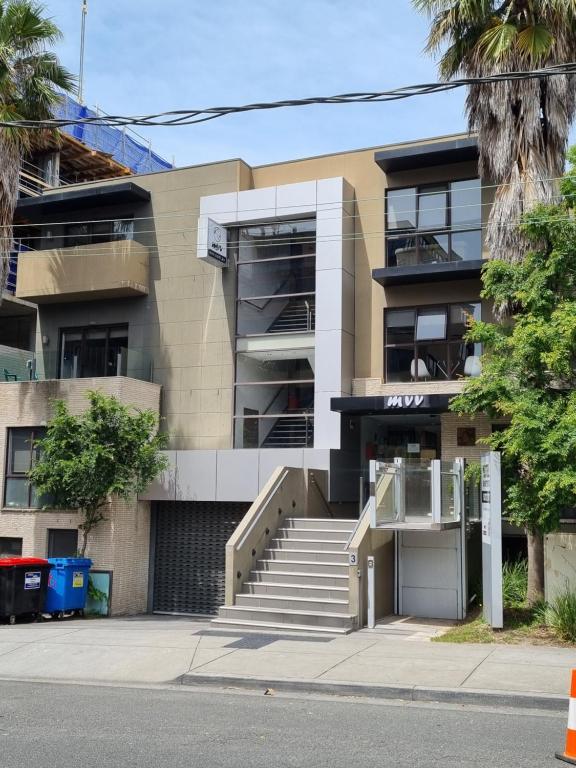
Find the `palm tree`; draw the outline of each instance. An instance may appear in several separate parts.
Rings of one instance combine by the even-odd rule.
[[[494,84],[474,84],[469,87],[466,108],[470,130],[478,134],[480,176],[498,186],[487,226],[486,243],[493,257],[513,262],[519,260],[527,247],[515,224],[526,210],[539,202],[551,202],[556,196],[566,153],[569,129],[575,113],[576,80],[574,76],[559,75],[555,77],[504,81]],[[475,77],[534,69],[576,61],[576,0],[412,0],[416,9],[430,16],[431,24],[426,50],[434,55],[442,50],[439,67],[441,79],[449,80],[456,76]]]
[[[44,120],[53,116],[53,109],[60,99],[59,92],[73,89],[74,79],[70,73],[59,64],[57,57],[45,49],[54,44],[61,36],[60,30],[52,21],[44,16],[44,8],[32,0],[0,0],[0,122],[27,120]],[[9,257],[12,244],[12,222],[17,199],[20,167],[23,154],[29,151],[35,139],[37,129],[28,129],[16,127],[2,127],[0,131],[0,298],[6,283]]]

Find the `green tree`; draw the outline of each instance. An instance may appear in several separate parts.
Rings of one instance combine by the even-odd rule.
[[[44,7],[31,0],[0,0],[0,121],[43,120],[53,117],[53,109],[60,99],[58,90],[70,91],[73,87],[74,80],[70,73],[60,65],[56,56],[48,50],[62,35],[54,22],[44,16]],[[34,129],[2,127],[0,134],[0,295],[6,283],[9,252],[12,246],[12,228],[14,211],[17,199],[20,167],[23,154],[29,151],[36,135]]]
[[[558,528],[562,510],[576,506],[576,223],[573,207],[576,189],[573,177],[569,176],[563,184],[564,199],[560,204],[538,206],[524,217],[522,233],[533,246],[519,262],[511,264],[501,260],[491,260],[484,266],[482,297],[506,309],[507,319],[499,323],[472,322],[466,338],[483,345],[481,376],[466,381],[463,392],[452,400],[451,408],[462,414],[486,413],[489,417],[509,420],[509,425],[486,440],[491,447],[503,453],[505,510],[512,521],[526,530],[528,541],[528,600],[531,605],[544,597],[543,535]]]
[[[116,398],[92,391],[88,393],[89,408],[79,415],[72,415],[64,401],[54,401],[54,415],[47,427],[46,436],[37,442],[40,458],[28,475],[41,494],[49,494],[55,508],[80,510],[84,515],[80,528],[82,534],[81,555],[85,554],[89,534],[105,517],[105,508],[111,496],[128,499],[143,491],[167,465],[166,457],[160,452],[167,444],[167,435],[158,432],[158,419],[154,411],[134,409],[119,402]]]
[[[513,262],[522,258],[527,246],[523,233],[515,224],[534,204],[553,202],[557,193],[557,179],[562,175],[570,125],[574,117],[576,98],[576,81],[573,75],[505,81],[496,84],[482,84],[469,86],[466,108],[470,130],[478,133],[480,176],[498,186],[486,233],[487,246],[494,257]],[[412,0],[416,9],[430,15],[431,25],[427,45],[428,52],[441,55],[439,66],[440,76],[447,81],[457,76],[476,77],[538,68],[576,61],[576,0]]]

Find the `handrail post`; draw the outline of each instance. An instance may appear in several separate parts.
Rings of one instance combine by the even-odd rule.
[[[395,486],[395,502],[398,522],[404,522],[406,513],[405,504],[405,492],[406,478],[405,463],[403,458],[397,457],[394,460],[394,464],[397,470],[394,478]]]
[[[441,523],[442,501],[441,472],[441,460],[431,460],[431,488],[430,495],[432,519],[433,524],[436,523]]]

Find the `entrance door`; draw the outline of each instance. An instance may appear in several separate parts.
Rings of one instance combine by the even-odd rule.
[[[224,602],[225,580],[225,545],[250,505],[240,503],[186,502],[164,502],[156,505],[153,538],[154,564],[154,577],[152,607],[153,612],[210,615],[215,614]]]

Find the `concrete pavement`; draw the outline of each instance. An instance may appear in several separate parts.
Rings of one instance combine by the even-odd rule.
[[[187,684],[303,690],[378,695],[390,698],[442,700],[441,691],[448,692],[450,700],[465,701],[478,692],[516,696],[521,705],[530,706],[535,701],[548,701],[551,708],[565,708],[571,668],[576,666],[576,649],[527,646],[435,644],[423,638],[437,631],[425,624],[360,631],[343,637],[217,629],[207,621],[156,616],[99,620],[74,620],[0,627],[0,678],[8,679],[130,684],[163,684],[178,680]]]

